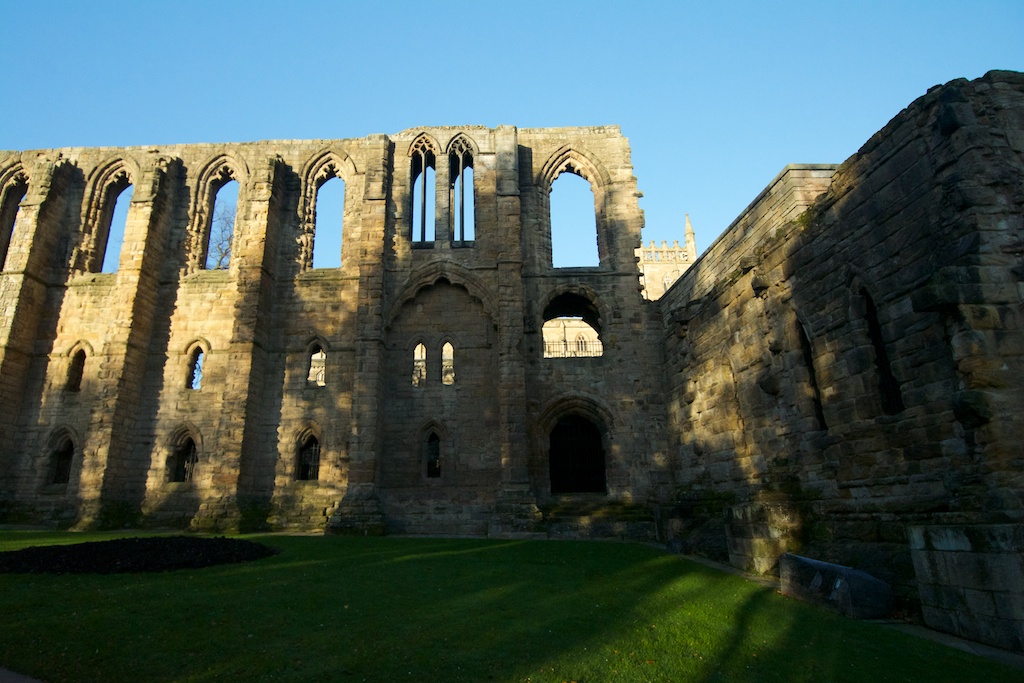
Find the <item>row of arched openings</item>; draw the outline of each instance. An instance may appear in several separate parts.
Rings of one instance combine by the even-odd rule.
[[[579,493],[602,493],[606,490],[605,475],[605,459],[601,433],[596,425],[581,415],[571,414],[561,418],[551,431],[549,444],[550,482],[552,494]],[[166,481],[173,483],[189,483],[195,480],[200,459],[196,441],[188,430],[183,430],[174,441],[166,462]],[[295,480],[314,481],[319,479],[321,448],[319,439],[307,430],[298,440],[295,459]],[[57,439],[49,458],[47,484],[65,484],[69,482],[76,449],[70,435],[62,434]],[[424,473],[427,478],[440,478],[442,473],[442,440],[436,429],[429,429],[425,436],[423,444]]]
[[[600,265],[597,235],[596,204],[592,184],[580,175],[571,164],[551,182],[549,208],[553,267],[595,267]],[[468,139],[459,134],[449,144],[447,194],[448,238],[454,247],[471,246],[475,238],[475,200],[473,148]],[[436,241],[437,184],[436,173],[438,149],[426,135],[417,138],[410,147],[412,192],[409,237],[414,246],[430,246]]]
[[[195,190],[199,196],[192,209],[189,271],[227,269],[231,259],[239,200],[239,184],[235,170],[223,163]],[[552,266],[599,266],[594,195],[591,185],[570,166],[556,177],[551,188]],[[345,181],[333,163],[325,165],[313,181],[315,191],[308,201],[309,265],[316,269],[341,267],[345,208]],[[122,167],[111,174],[90,214],[87,233],[95,233],[94,256],[78,266],[91,272],[113,273],[118,269],[135,185]],[[476,235],[476,202],[473,145],[463,134],[452,139],[447,154],[447,237],[455,247],[472,246]],[[412,206],[409,235],[413,245],[426,246],[435,242],[436,184],[437,149],[426,135],[415,140],[410,150],[411,164]],[[28,182],[22,173],[5,185],[0,201],[0,266],[3,266],[12,237],[19,205],[27,193]]]
[[[413,354],[413,362],[412,385],[416,387],[426,386],[428,382],[428,354],[426,345],[421,342],[414,347]],[[454,347],[451,342],[445,342],[441,348],[441,356],[440,379],[442,384],[448,386],[455,384],[455,356]]]
[[[457,135],[449,145],[447,160],[448,179],[445,186],[447,190],[444,205],[448,210],[447,235],[453,247],[472,247],[476,233],[476,203],[474,173],[473,146],[465,136]],[[438,237],[436,233],[436,214],[438,210],[436,177],[438,152],[433,142],[427,136],[419,136],[410,147],[411,168],[410,181],[412,188],[409,238],[414,246],[430,246]]]

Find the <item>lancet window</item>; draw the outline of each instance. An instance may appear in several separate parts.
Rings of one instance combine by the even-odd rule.
[[[21,202],[27,194],[28,185],[23,176],[17,175],[15,181],[4,188],[0,194],[0,270],[6,269],[5,263],[7,254],[14,237],[14,231]]]
[[[435,181],[436,155],[434,147],[426,137],[420,137],[413,144],[411,151],[412,162],[411,179],[413,190],[413,198],[411,232],[411,239],[414,244],[423,245],[432,244],[435,238],[435,202],[436,186]]]
[[[469,246],[475,237],[475,199],[472,148],[464,137],[459,136],[452,143],[449,154],[449,233],[454,246]]]

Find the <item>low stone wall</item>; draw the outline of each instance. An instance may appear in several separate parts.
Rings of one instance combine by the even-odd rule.
[[[1024,524],[993,524],[988,525],[933,525],[909,527],[909,540],[925,622],[930,627],[999,647],[1024,651]]]

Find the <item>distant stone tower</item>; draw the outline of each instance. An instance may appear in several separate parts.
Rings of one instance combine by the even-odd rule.
[[[688,214],[685,215],[685,246],[681,247],[676,240],[670,248],[664,240],[659,248],[652,240],[648,246],[636,250],[643,288],[643,296],[649,300],[658,300],[696,260],[697,256],[694,233]]]

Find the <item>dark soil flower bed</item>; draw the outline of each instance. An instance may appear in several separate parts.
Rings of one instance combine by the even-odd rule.
[[[20,550],[0,553],[0,573],[95,574],[158,572],[244,562],[260,559],[277,554],[278,550],[250,541],[220,537],[169,536],[157,537],[129,538],[65,545],[31,547]]]

